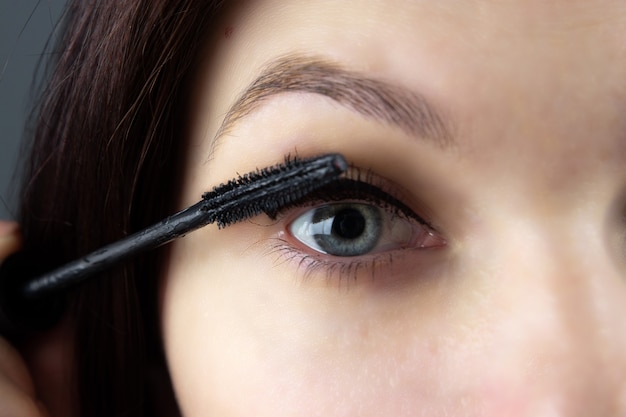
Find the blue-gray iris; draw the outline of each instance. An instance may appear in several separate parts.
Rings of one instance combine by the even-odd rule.
[[[374,249],[379,241],[382,234],[382,216],[379,208],[368,204],[352,203],[344,203],[321,206],[315,209],[311,217],[311,227],[312,235],[322,251],[330,255],[347,257],[364,255]]]

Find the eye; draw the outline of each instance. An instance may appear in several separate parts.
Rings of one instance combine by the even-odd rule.
[[[443,233],[412,208],[419,207],[419,212],[432,212],[397,184],[374,173],[352,166],[345,176],[308,195],[290,207],[284,207],[279,213],[268,213],[268,217],[285,219],[279,232],[272,248],[283,259],[292,263],[308,277],[324,271],[327,278],[334,278],[333,282],[355,282],[360,276],[379,277],[398,277],[403,265],[410,270],[417,265],[425,266],[438,258],[415,253],[424,249],[443,249],[448,245]],[[412,201],[410,205],[404,204],[407,200]],[[392,264],[399,265],[395,270]]]
[[[322,205],[308,210],[296,218],[289,226],[289,231],[293,237],[310,248],[320,253],[341,257],[353,257],[405,248],[424,248],[441,246],[441,239],[436,236],[424,225],[398,215],[371,203],[357,202],[342,202]]]

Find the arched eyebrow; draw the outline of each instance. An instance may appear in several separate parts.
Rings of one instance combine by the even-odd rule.
[[[288,55],[273,60],[238,98],[228,111],[216,135],[214,142],[230,131],[237,122],[251,113],[267,98],[278,94],[300,92],[325,96],[346,107],[378,122],[398,128],[414,137],[430,139],[443,148],[449,145],[452,139],[450,119],[443,116],[439,110],[422,95],[393,83],[369,77],[357,72],[345,69],[337,63],[324,58],[299,55]]]

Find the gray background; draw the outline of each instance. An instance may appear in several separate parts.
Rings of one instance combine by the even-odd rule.
[[[19,151],[25,121],[34,103],[31,91],[31,87],[36,67],[49,37],[52,36],[65,6],[66,0],[0,0],[0,219],[13,219],[15,200],[10,191]]]

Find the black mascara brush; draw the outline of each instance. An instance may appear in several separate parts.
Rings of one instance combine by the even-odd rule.
[[[53,321],[39,306],[48,304],[55,296],[89,278],[138,254],[163,245],[192,231],[214,222],[221,228],[264,212],[273,218],[280,209],[298,201],[308,194],[339,177],[348,167],[344,158],[336,153],[308,159],[287,159],[283,164],[255,171],[221,185],[203,195],[201,201],[141,231],[106,246],[43,275],[26,280],[25,284],[14,285],[15,282],[24,283],[23,277],[16,277],[20,272],[20,265],[7,260],[0,271],[0,334],[7,334],[9,328],[18,326],[43,327],[50,325]]]

